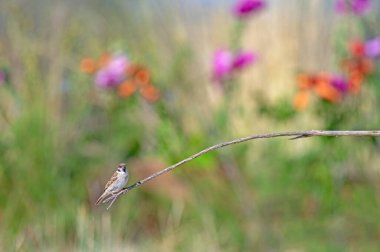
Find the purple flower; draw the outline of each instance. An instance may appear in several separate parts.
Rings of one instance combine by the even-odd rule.
[[[118,85],[125,79],[126,75],[126,70],[128,66],[129,62],[127,57],[125,55],[119,54],[114,56],[113,56],[107,64],[96,73],[95,79],[95,83],[100,87],[106,88],[110,88],[114,87]]]
[[[213,79],[216,80],[221,80],[225,78],[229,75],[230,75],[232,71],[233,61],[233,56],[231,52],[225,49],[220,49],[215,52],[213,59]]]
[[[257,12],[261,10],[265,7],[265,3],[264,0],[238,0],[238,2],[234,5],[233,10],[234,15],[240,18],[243,18],[248,16],[253,13]]]
[[[371,58],[379,57],[380,55],[380,37],[375,37],[377,38],[374,38],[365,42],[364,46],[364,50],[366,55],[367,56]]]
[[[250,52],[240,52],[240,53],[236,55],[233,61],[233,69],[241,70],[250,65],[256,62],[258,58],[257,54]]]
[[[372,4],[371,0],[336,0],[335,5],[335,11],[340,14],[342,14],[350,12],[354,13],[355,15],[359,15],[359,16],[364,14],[371,9],[371,4]]]
[[[330,81],[331,85],[335,88],[341,93],[346,93],[348,90],[348,83],[347,79],[342,76],[338,75],[332,75]]]

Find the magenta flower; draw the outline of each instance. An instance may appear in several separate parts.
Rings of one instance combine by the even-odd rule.
[[[233,14],[238,17],[240,18],[244,18],[263,9],[265,7],[265,3],[264,0],[238,0],[238,2],[234,5],[233,10]]]
[[[220,49],[215,52],[213,60],[213,79],[215,83],[222,84],[222,82],[228,78],[236,71],[244,69],[257,61],[258,57],[257,54],[250,52],[240,52],[234,56],[229,50],[224,49]]]
[[[335,5],[335,11],[340,14],[343,14],[351,12],[359,16],[364,14],[371,9],[372,1],[370,0],[336,0]]]
[[[233,69],[239,70],[243,69],[248,66],[256,62],[258,58],[257,54],[250,52],[240,52],[240,53],[236,55],[233,61]]]
[[[126,77],[126,70],[129,64],[128,58],[124,55],[123,54],[119,54],[113,56],[108,63],[97,72],[95,78],[95,83],[100,87],[107,88],[111,88],[116,86],[120,84]]]
[[[357,15],[361,15],[370,10],[371,6],[371,0],[353,0],[352,3],[352,11]]]
[[[331,75],[330,81],[331,85],[337,90],[341,93],[346,93],[348,90],[348,82],[346,78],[342,76],[338,75],[333,75],[332,77]]]
[[[232,71],[233,61],[233,56],[231,52],[225,49],[220,49],[215,52],[213,59],[213,79],[216,80],[221,80],[225,78],[230,75]]]
[[[371,58],[379,57],[380,55],[380,37],[375,37],[377,38],[374,38],[365,42],[364,46],[364,50],[366,55],[367,56]]]

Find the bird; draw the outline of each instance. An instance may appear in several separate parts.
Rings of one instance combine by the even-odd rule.
[[[105,189],[102,195],[100,196],[96,202],[96,206],[102,203],[110,196],[115,194],[116,193],[120,192],[127,183],[128,182],[129,174],[125,163],[120,163],[117,168],[117,169],[107,183],[105,187]]]

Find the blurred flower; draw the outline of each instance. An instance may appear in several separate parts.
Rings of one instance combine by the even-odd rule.
[[[213,79],[217,81],[219,81],[225,78],[231,74],[232,73],[233,57],[232,53],[228,50],[224,49],[220,49],[215,52],[213,59]]]
[[[96,73],[95,80],[95,84],[100,87],[107,88],[111,88],[117,86],[121,80],[120,78],[116,78],[119,76],[115,76],[110,72],[105,69],[101,69]]]
[[[138,90],[143,98],[150,102],[154,102],[158,100],[160,96],[159,90],[155,87],[154,87],[150,81],[150,77],[151,75],[147,68],[144,67],[144,66],[132,64],[127,68],[128,79],[121,84],[118,88],[118,92],[119,96],[124,97],[128,97],[134,94]]]
[[[234,5],[233,10],[233,14],[238,17],[240,18],[244,18],[263,9],[265,7],[265,3],[264,0],[238,0],[238,2]]]
[[[360,57],[358,58],[352,58],[346,59],[342,61],[342,68],[348,73],[354,72],[358,72],[362,75],[367,75],[373,72],[374,70],[374,66],[372,60],[367,58]]]
[[[108,53],[104,53],[97,62],[90,58],[85,58],[81,61],[80,68],[84,73],[94,74],[94,81],[96,85],[103,88],[107,88],[115,90],[118,95],[123,98],[129,97],[138,91],[144,99],[150,102],[158,101],[160,94],[158,89],[151,84],[151,75],[147,68],[141,65],[134,64],[129,61],[126,55],[121,53],[112,55]]]
[[[365,50],[365,46],[363,42],[364,41],[356,40],[354,41],[352,41],[349,45],[349,52],[353,55],[357,57],[361,57],[364,56]]]
[[[238,70],[243,69],[248,66],[256,62],[258,57],[257,54],[250,52],[242,52],[238,54],[237,54],[234,59],[233,62],[233,69],[237,69]]]
[[[372,1],[370,0],[336,0],[335,5],[335,11],[338,13],[343,14],[351,12],[355,14],[356,15],[362,15],[364,14],[371,9]]]
[[[139,70],[135,73],[135,78],[138,83],[142,86],[145,86],[150,84],[150,74],[148,70],[143,68]]]
[[[310,93],[306,90],[300,90],[296,95],[293,101],[293,105],[296,110],[302,110],[306,108],[309,102],[310,97]]]
[[[137,88],[135,84],[131,81],[128,80],[124,82],[118,87],[118,92],[119,96],[124,97],[128,97],[134,94]]]
[[[349,90],[348,89],[349,84],[346,78],[340,75],[332,75],[330,81],[331,85],[341,93],[345,93]]]
[[[348,89],[350,92],[350,93],[355,94],[359,93],[360,90],[365,77],[357,72],[353,72],[348,75],[349,80],[349,84]]]
[[[343,97],[349,94],[357,94],[360,90],[368,75],[374,71],[374,63],[372,59],[380,56],[380,37],[376,37],[367,41],[355,40],[350,43],[348,48],[349,56],[342,61],[341,65],[344,75],[326,74],[319,74],[313,75],[303,74],[298,76],[298,85],[299,89],[293,101],[293,106],[298,110],[305,108],[308,103],[311,91],[321,98],[330,102],[335,103],[341,101]],[[371,8],[372,0],[336,0],[335,5],[336,11],[340,13],[353,13],[356,15],[361,15],[368,11]]]
[[[297,78],[297,82],[300,89],[303,90],[311,89],[315,87],[319,83],[328,80],[328,75],[323,73],[318,73],[320,74],[299,74]]]
[[[348,89],[349,91],[354,94],[358,93],[364,80],[369,74],[373,72],[374,68],[372,60],[368,59],[369,58],[358,57],[354,57],[352,58],[346,59],[342,61],[342,68],[345,72],[348,79],[348,84],[349,82]]]
[[[352,8],[353,12],[357,15],[361,15],[368,11],[371,7],[371,0],[353,0],[352,3]]]
[[[318,74],[299,74],[297,83],[298,81],[299,90],[296,95],[293,101],[293,105],[296,110],[301,110],[305,108],[309,102],[309,97],[311,92],[315,93],[319,97],[332,103],[336,103],[340,101],[345,94],[349,88],[349,84],[347,80],[342,76],[338,75],[333,75],[326,73],[320,73]]]
[[[91,74],[95,72],[97,68],[97,65],[94,59],[90,58],[85,58],[81,61],[80,66],[80,70],[85,73]]]
[[[330,84],[332,83],[325,81],[327,82],[322,82],[314,88],[315,93],[320,97],[330,102],[335,103],[341,100],[341,93]]]
[[[238,53],[235,57],[229,50],[223,49],[218,49],[214,55],[213,62],[213,80],[219,82],[229,77],[233,74],[235,70],[240,70],[244,69],[257,61],[258,55],[252,52],[245,51]]]
[[[374,58],[379,57],[380,55],[380,37],[375,37],[377,38],[374,38],[365,42],[364,46],[364,50],[367,57]]]
[[[95,83],[100,87],[107,88],[114,87],[120,84],[126,76],[126,70],[128,66],[129,62],[126,56],[121,54],[120,54],[113,56],[96,74],[95,79]]]
[[[348,64],[347,71],[346,69],[349,82],[349,91],[354,94],[357,94],[360,90],[363,83],[365,79],[369,74],[373,72],[373,62],[368,59],[361,59],[359,60],[353,61],[349,63]]]
[[[332,85],[331,80],[331,76],[327,74],[322,73],[317,81],[315,86],[313,88],[314,93],[323,99],[333,103],[340,101],[341,97],[341,93]]]
[[[146,100],[150,102],[154,102],[157,101],[160,95],[158,89],[151,85],[149,85],[140,89],[141,94]]]

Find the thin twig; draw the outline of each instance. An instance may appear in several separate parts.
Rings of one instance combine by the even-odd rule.
[[[111,202],[107,209],[109,209],[118,197],[135,188],[159,176],[172,170],[177,167],[209,152],[229,145],[237,144],[248,141],[256,139],[268,138],[285,137],[293,137],[289,139],[291,140],[308,137],[319,136],[353,136],[360,137],[367,136],[380,137],[380,131],[335,131],[313,130],[308,131],[290,132],[262,134],[250,136],[229,141],[217,144],[207,148],[177,163],[155,173],[149,176],[122,190],[116,194],[112,196],[102,203]]]

